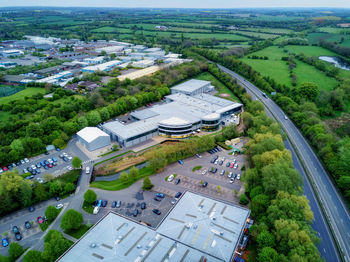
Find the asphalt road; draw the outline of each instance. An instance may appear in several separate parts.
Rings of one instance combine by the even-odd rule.
[[[343,253],[342,255],[345,261],[350,261],[350,216],[344,202],[321,163],[310,146],[297,128],[290,119],[286,121],[284,112],[269,98],[264,98],[261,91],[255,86],[234,72],[224,67],[218,65],[221,70],[229,74],[239,82],[248,92],[253,94],[257,99],[261,100],[268,110],[281,125],[288,136],[291,142],[297,150],[301,160],[311,177],[311,183],[315,186],[317,194],[325,210],[332,229]],[[323,216],[320,211],[320,207],[317,203],[316,198],[309,186],[309,182],[305,179],[304,192],[310,201],[310,204],[316,218],[313,225],[315,229],[317,228],[318,234],[322,241],[319,247],[321,254],[325,257],[327,261],[334,261],[339,259],[334,243],[331,237]],[[304,172],[300,172],[304,175]]]

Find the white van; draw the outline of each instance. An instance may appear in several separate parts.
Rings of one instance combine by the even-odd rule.
[[[96,214],[94,215],[98,214],[100,207],[96,206],[93,211],[93,214]]]
[[[90,167],[86,167],[86,174],[90,174]]]

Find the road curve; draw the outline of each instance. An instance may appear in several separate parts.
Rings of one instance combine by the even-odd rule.
[[[342,252],[342,257],[345,261],[350,262],[350,219],[349,212],[344,202],[321,163],[306,140],[291,120],[286,120],[284,112],[270,99],[263,97],[261,91],[251,83],[232,71],[220,65],[218,66],[221,70],[227,73],[237,80],[237,82],[257,97],[273,115],[276,120],[280,123],[297,152],[299,157],[311,179],[310,183],[314,186],[315,192],[324,210],[325,215],[328,219],[331,228]],[[333,260],[326,260],[329,261],[335,261],[333,256]],[[323,217],[317,219],[323,220]],[[327,239],[323,239],[323,241],[327,241]]]

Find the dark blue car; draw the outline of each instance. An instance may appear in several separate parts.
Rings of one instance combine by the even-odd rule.
[[[156,196],[162,198],[164,198],[164,194],[162,193],[157,193]]]
[[[183,161],[182,160],[178,160],[178,162],[182,165],[183,165]]]
[[[6,237],[2,239],[2,245],[3,247],[7,247],[9,244],[8,240]]]

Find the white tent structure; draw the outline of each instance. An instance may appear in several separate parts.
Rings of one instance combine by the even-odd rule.
[[[93,151],[100,148],[110,145],[111,141],[109,135],[98,128],[96,127],[85,127],[77,133],[78,138],[80,143],[86,148],[90,151]]]

